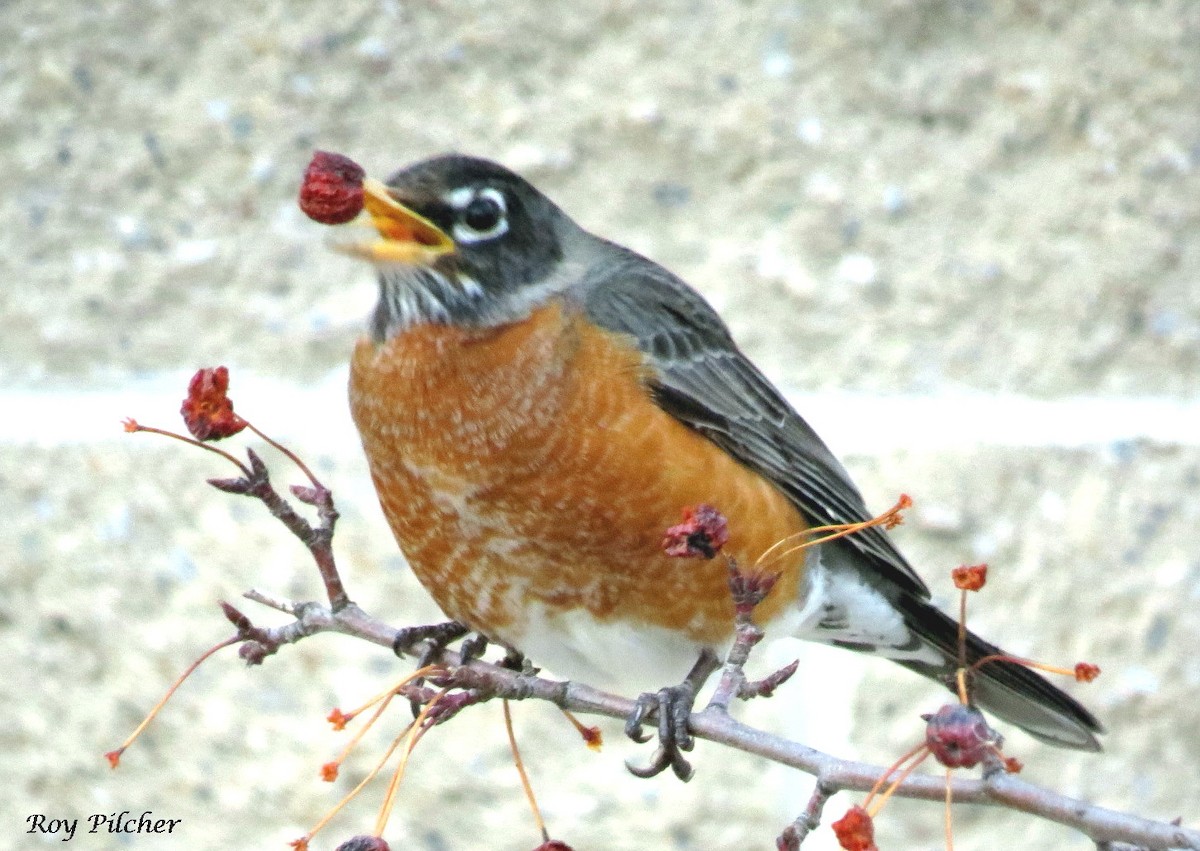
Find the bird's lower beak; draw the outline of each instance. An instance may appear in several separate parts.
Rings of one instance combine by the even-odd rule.
[[[363,180],[363,214],[357,222],[371,226],[377,233],[377,238],[360,238],[361,230],[353,228],[354,236],[337,238],[331,246],[337,251],[378,263],[397,263],[409,265],[431,265],[441,256],[452,253],[456,249],[453,240],[433,223],[397,201],[384,183],[371,177]]]

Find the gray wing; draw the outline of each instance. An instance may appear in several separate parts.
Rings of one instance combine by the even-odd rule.
[[[701,296],[665,269],[620,248],[579,286],[586,315],[598,326],[633,337],[655,372],[650,388],[659,407],[708,438],[745,465],[774,483],[813,525],[861,522],[873,517],[844,468],[805,421],[737,347],[721,319]],[[928,589],[883,531],[873,527],[842,539],[867,560],[885,589],[930,598]]]

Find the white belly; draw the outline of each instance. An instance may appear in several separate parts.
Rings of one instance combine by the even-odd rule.
[[[576,609],[548,615],[544,607],[538,605],[514,634],[502,638],[521,650],[533,664],[544,668],[546,673],[619,694],[630,696],[679,683],[695,663],[703,647],[677,632],[650,625],[638,625],[616,620],[601,621],[593,618],[586,609]],[[712,648],[723,654],[725,648]]]

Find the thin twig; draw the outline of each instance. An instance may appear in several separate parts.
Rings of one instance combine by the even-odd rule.
[[[334,529],[338,516],[330,490],[319,484],[311,488],[293,488],[292,492],[299,499],[317,508],[321,523],[315,527],[297,513],[272,485],[266,466],[253,450],[246,449],[250,467],[243,477],[235,479],[213,479],[208,482],[221,490],[258,499],[284,526],[308,548],[321,576],[331,608],[335,613],[351,603],[338,572],[332,548]]]
[[[819,827],[825,804],[838,790],[818,778],[814,786],[813,791],[803,813],[785,830],[783,838],[789,843],[788,848],[798,849],[810,834]]]
[[[732,698],[742,692],[747,682],[743,669],[754,646],[761,641],[763,634],[761,629],[748,621],[737,625],[735,636],[735,640],[724,662],[719,683],[707,705],[707,709],[727,711]]]

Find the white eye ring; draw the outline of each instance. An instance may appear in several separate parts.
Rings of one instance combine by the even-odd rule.
[[[455,241],[461,243],[475,243],[499,237],[508,231],[507,206],[503,193],[492,187],[460,187],[448,193],[443,199],[458,214],[452,227],[452,235]],[[467,223],[464,215],[471,205],[480,200],[490,201],[497,208],[499,215],[495,223],[489,228],[480,230]]]

